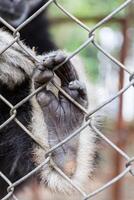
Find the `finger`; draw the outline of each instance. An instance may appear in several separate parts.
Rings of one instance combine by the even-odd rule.
[[[52,79],[54,75],[54,73],[50,70],[46,69],[43,71],[42,71],[37,68],[35,72],[34,73],[33,77],[35,89],[36,89],[42,85],[46,83],[47,84],[51,79],[52,81]]]
[[[48,91],[44,89],[45,90],[40,91],[36,96],[38,102],[43,111],[45,110],[43,109],[47,109],[45,108],[49,109],[49,113],[50,111],[53,115],[56,110],[59,104],[58,101],[57,97],[50,91]],[[44,114],[47,115],[49,114],[45,112]]]

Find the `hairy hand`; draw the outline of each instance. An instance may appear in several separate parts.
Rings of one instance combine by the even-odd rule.
[[[82,111],[70,101],[59,91],[57,96],[54,94],[56,93],[49,90],[46,85],[45,89],[44,89],[37,94],[37,100],[42,110],[44,115],[44,119],[47,125],[48,131],[48,139],[50,147],[55,145],[60,142],[67,137],[74,131],[82,125],[84,119],[84,115]],[[85,107],[88,105],[86,89],[84,84],[79,81],[77,73],[74,67],[70,61],[68,61],[62,66],[58,69],[55,72],[60,79],[61,83],[61,87],[75,100],[83,106]],[[44,66],[39,66],[36,70],[34,74],[34,78],[35,88],[37,88],[45,83],[47,84],[53,77],[54,73],[53,72],[54,67],[64,61],[66,57],[65,54],[60,51],[56,51],[47,55],[44,62]],[[75,137],[69,142],[56,150],[53,155],[55,163],[64,169],[65,163],[71,160],[73,160],[76,155],[77,147],[78,143],[78,139]]]

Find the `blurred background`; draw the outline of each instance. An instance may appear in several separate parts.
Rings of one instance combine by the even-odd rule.
[[[93,103],[93,108],[106,100],[129,82],[128,74],[123,72],[124,71],[114,64],[91,44],[82,51],[79,55],[84,64],[86,73],[88,76],[89,82],[96,97]],[[132,87],[124,94],[104,108],[99,114],[103,120],[100,119],[100,127],[103,133],[112,141],[131,156],[134,156],[134,90]],[[134,6],[132,5],[115,16],[111,20],[96,31],[96,39],[103,48],[113,56],[125,64],[126,67],[133,70],[134,64]],[[59,48],[67,50],[68,52],[72,52],[82,44],[88,37],[87,31],[86,31],[66,16],[52,4],[48,10],[48,17],[50,20],[50,31],[53,38]],[[63,6],[67,10],[91,28],[98,22],[124,2],[123,0],[101,0],[97,1],[91,0],[61,0],[60,2]],[[108,145],[105,142],[101,141],[100,147],[101,149],[99,165],[96,170],[92,182],[92,191],[103,185],[121,172],[125,165],[124,161],[118,153],[116,152]],[[113,186],[91,199],[95,200],[99,199],[104,200],[134,200],[134,178],[130,175],[128,175]],[[29,195],[29,200],[31,199],[42,200],[46,198],[43,195],[43,189],[38,187],[36,183],[31,186],[32,194],[29,187],[24,189]]]

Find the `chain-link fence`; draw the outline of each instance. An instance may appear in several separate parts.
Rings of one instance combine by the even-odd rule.
[[[12,42],[5,48],[0,52],[0,55],[6,51],[9,47],[10,48],[16,41],[25,52],[37,62],[41,62],[37,58],[30,54],[25,47],[21,45],[20,40],[20,35],[19,31],[21,30],[42,12],[49,6],[51,6],[51,4],[55,4],[56,7],[75,23],[77,23],[79,26],[87,31],[87,40],[78,48],[71,54],[67,58],[64,62],[65,63],[80,52],[89,45],[91,44],[99,51],[103,54],[118,67],[123,69],[127,73],[129,74],[130,78],[130,83],[120,90],[118,93],[111,97],[93,110],[89,112],[75,101],[62,89],[53,81],[52,83],[61,93],[86,114],[87,120],[84,125],[77,130],[64,140],[53,147],[46,153],[46,158],[42,164],[41,164],[32,171],[20,179],[13,183],[0,171],[0,176],[9,186],[7,189],[7,194],[2,200],[10,199],[11,197],[15,200],[19,199],[15,196],[14,191],[16,187],[40,170],[44,166],[49,163],[52,152],[56,150],[56,149],[70,140],[88,126],[95,132],[107,143],[121,156],[126,160],[126,165],[123,171],[114,178],[105,184],[101,187],[91,193],[87,194],[83,191],[76,185],[56,166],[52,163],[54,169],[68,182],[83,196],[83,200],[89,199],[111,186],[118,181],[128,174],[129,172],[134,176],[132,165],[134,161],[134,157],[130,157],[123,151],[119,148],[102,133],[96,126],[93,122],[92,117],[93,119],[93,114],[99,111],[104,107],[109,104],[125,92],[131,87],[133,87],[134,83],[134,73],[129,70],[121,63],[111,55],[96,42],[96,32],[98,28],[99,28],[107,22],[112,19],[112,17],[118,13],[122,10],[127,8],[131,4],[133,3],[133,0],[128,0],[99,22],[91,29],[69,12],[60,4],[58,0],[50,0],[43,5],[40,9],[25,21],[18,27],[16,29],[6,22],[4,19],[0,18],[0,22],[4,24],[6,27],[12,31],[14,38]],[[11,109],[10,114],[10,118],[2,124],[0,126],[0,130],[7,126],[13,119],[41,148],[45,149],[44,148],[43,144],[18,120],[16,115],[17,109],[27,102],[31,98],[41,90],[44,87],[42,86],[14,106],[8,101],[0,94],[0,99]],[[64,64],[62,63],[56,67],[56,69]]]

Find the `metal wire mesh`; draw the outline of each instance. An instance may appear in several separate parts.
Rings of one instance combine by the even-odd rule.
[[[56,0],[50,0],[41,7],[41,8],[25,21],[18,27],[16,29],[9,24],[2,18],[0,16],[0,22],[4,24],[8,28],[12,31],[14,37],[13,41],[4,48],[0,53],[0,55],[6,51],[9,48],[16,42],[24,49],[29,56],[37,62],[41,62],[37,58],[32,55],[21,45],[20,40],[20,35],[19,31],[25,27],[28,24],[49,6],[54,3],[56,7],[75,23],[76,23],[82,28],[86,30],[88,35],[87,40],[73,52],[67,58],[64,62],[65,63],[81,51],[86,47],[91,44],[103,54],[111,61],[116,64],[117,67],[122,68],[125,72],[129,74],[130,78],[130,83],[123,88],[116,94],[107,100],[90,112],[89,112],[75,101],[62,89],[53,81],[52,84],[62,92],[68,99],[82,110],[87,116],[87,120],[84,125],[77,130],[64,140],[49,150],[46,154],[46,158],[44,162],[37,167],[32,171],[20,179],[13,183],[0,171],[0,177],[7,183],[9,187],[7,189],[7,195],[1,200],[6,200],[12,197],[12,199],[17,200],[17,197],[13,194],[16,187],[34,174],[47,164],[50,162],[51,153],[57,149],[57,148],[70,140],[88,126],[95,132],[107,143],[116,151],[126,160],[126,165],[123,171],[114,178],[93,192],[89,194],[87,194],[83,191],[68,178],[58,167],[51,163],[56,171],[65,179],[83,196],[83,200],[89,199],[94,196],[111,186],[115,183],[121,179],[130,172],[133,176],[132,164],[134,161],[134,157],[130,157],[123,151],[119,148],[111,141],[99,130],[97,128],[92,119],[94,113],[98,112],[98,111],[128,90],[132,86],[134,85],[134,73],[127,69],[126,66],[121,63],[111,55],[96,42],[96,30],[110,20],[115,15],[132,3],[133,3],[133,0],[128,0],[126,1],[116,9],[98,23],[91,29],[74,16],[69,12]],[[43,144],[20,122],[16,117],[17,109],[27,102],[27,101],[41,90],[45,86],[41,86],[41,87],[14,106],[1,95],[0,94],[0,99],[11,109],[10,114],[10,118],[2,124],[0,126],[0,130],[7,126],[13,119],[41,148],[44,148]],[[62,62],[56,69],[62,65]]]

